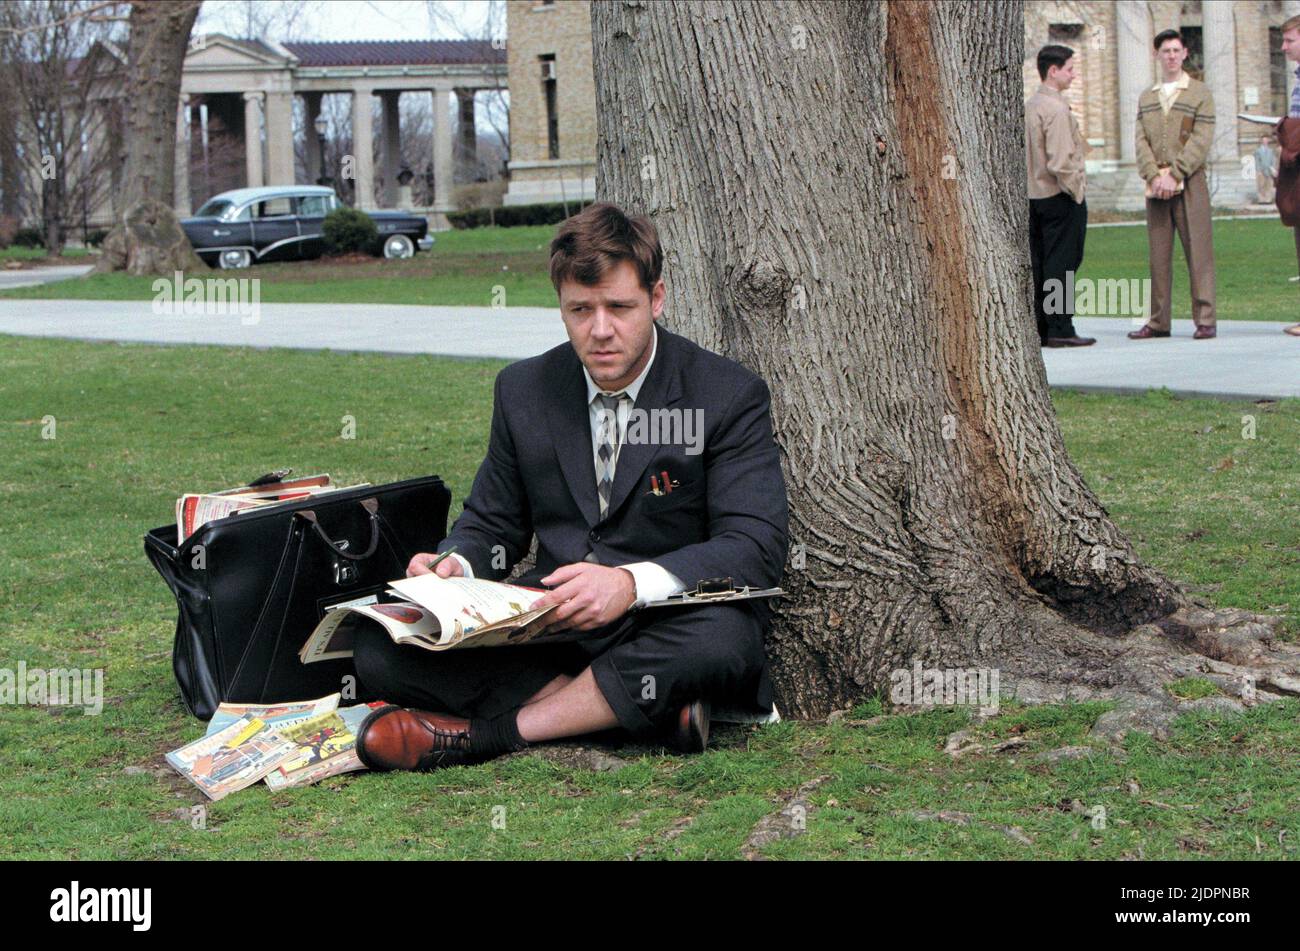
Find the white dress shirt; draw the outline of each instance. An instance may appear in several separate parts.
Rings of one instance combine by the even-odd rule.
[[[618,419],[620,437],[618,443],[621,448],[626,433],[628,409],[633,405],[653,363],[657,348],[657,327],[652,325],[651,356],[643,370],[629,385],[618,391],[604,391],[597,385],[584,365],[583,372],[586,381],[592,442],[593,464],[599,464],[598,453],[600,442],[601,409],[596,403],[595,397],[599,393],[612,396],[617,392],[626,392],[631,404],[620,401]],[[638,608],[651,601],[661,600],[686,589],[684,583],[665,568],[652,562],[640,562],[616,566],[626,569],[634,578],[636,598],[632,608]],[[459,561],[466,577],[474,577],[473,572],[467,560],[454,552],[452,556]]]

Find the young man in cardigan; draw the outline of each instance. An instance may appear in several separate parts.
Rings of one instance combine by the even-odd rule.
[[[1205,167],[1214,135],[1215,111],[1213,96],[1205,84],[1190,77],[1182,68],[1188,52],[1178,31],[1167,29],[1153,39],[1162,80],[1140,95],[1136,129],[1136,149],[1139,171],[1147,186],[1146,211],[1152,284],[1151,316],[1143,327],[1128,334],[1131,339],[1170,337],[1173,235],[1177,231],[1188,265],[1196,340],[1216,337],[1215,282],[1210,198]]]

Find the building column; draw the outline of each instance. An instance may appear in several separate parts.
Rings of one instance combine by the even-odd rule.
[[[475,100],[475,89],[455,89],[458,108],[457,143],[455,162],[459,179],[467,182],[474,181],[477,170],[477,138]]]
[[[400,132],[400,91],[388,90],[379,93],[381,99],[383,132],[382,144],[383,208],[395,208],[398,204],[398,187],[397,177],[401,167]]]
[[[450,127],[449,104],[446,89],[433,89],[432,94],[433,135],[434,197],[435,212],[444,213],[451,210],[453,165],[452,158],[452,136]]]
[[[321,153],[320,142],[314,125],[320,114],[323,94],[318,92],[303,93],[305,121],[305,160],[306,182],[315,183],[320,176],[321,164]]]
[[[362,209],[374,209],[373,184],[374,175],[371,100],[374,90],[369,87],[360,87],[352,89],[352,128],[353,174],[356,190],[356,206]]]
[[[1212,163],[1239,163],[1237,114],[1240,110],[1236,74],[1234,4],[1227,2],[1207,2],[1202,4],[1202,40],[1205,63],[1205,80],[1214,98],[1216,118],[1214,138],[1210,156]]]
[[[189,169],[191,150],[190,121],[190,94],[182,93],[178,100],[177,125],[174,162],[174,210],[179,217],[189,216],[192,212],[189,176]]]
[[[1287,97],[1283,115],[1289,114],[1290,102],[1296,82],[1295,70],[1300,64],[1293,63],[1289,60],[1285,60]],[[1300,0],[1284,0],[1282,5],[1284,22],[1292,17],[1300,15]]]
[[[291,92],[272,92],[267,95],[265,118],[268,163],[266,185],[293,185],[296,181],[294,160],[293,111],[293,97]]]
[[[1145,0],[1119,0],[1116,6],[1116,51],[1118,64],[1120,159],[1123,163],[1136,163],[1135,132],[1138,103],[1141,93],[1153,84],[1153,32],[1149,9]]]
[[[246,156],[246,174],[248,187],[261,187],[264,183],[261,133],[263,92],[245,92],[243,96],[245,108],[244,141]]]

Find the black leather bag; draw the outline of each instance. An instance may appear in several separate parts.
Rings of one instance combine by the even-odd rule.
[[[178,545],[175,524],[150,530],[144,537],[145,552],[176,597],[179,610],[173,652],[173,666],[185,706],[196,718],[209,719],[220,702],[275,702],[313,699],[342,689],[347,675],[355,676],[351,659],[302,664],[297,653],[329,606],[378,594],[380,601],[389,582],[402,577],[413,554],[433,550],[445,536],[451,493],[437,475],[337,492],[209,521]]]

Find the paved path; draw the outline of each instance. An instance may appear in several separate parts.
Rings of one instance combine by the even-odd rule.
[[[1139,341],[1128,340],[1126,333],[1140,325],[1121,318],[1075,318],[1079,334],[1098,338],[1091,347],[1042,349],[1050,385],[1088,390],[1130,392],[1163,387],[1180,394],[1259,398],[1300,397],[1300,339],[1280,333],[1286,323],[1255,321],[1219,321],[1217,338],[1200,341],[1192,340],[1194,326],[1190,320],[1173,320],[1172,337]]]
[[[261,304],[256,323],[244,324],[240,316],[168,316],[154,314],[149,301],[0,301],[0,333],[95,340],[434,354],[461,357],[526,358],[567,340],[557,309],[373,305]],[[1098,338],[1098,344],[1087,348],[1042,350],[1049,381],[1053,386],[1126,392],[1165,387],[1177,393],[1252,398],[1300,397],[1300,339],[1281,334],[1282,322],[1222,321],[1217,340],[1193,341],[1191,321],[1175,321],[1172,338],[1132,342],[1124,336],[1135,325],[1121,318],[1076,318],[1080,333]]]
[[[259,304],[256,320],[236,314],[176,316],[154,314],[151,301],[96,301],[0,300],[0,333],[96,340],[360,351],[409,354],[424,353],[462,357],[527,358],[568,340],[557,308],[507,308],[356,304]]]
[[[7,289],[37,285],[70,278],[81,277],[93,269],[93,263],[83,265],[66,265],[44,266],[12,270],[0,268],[0,289]]]

